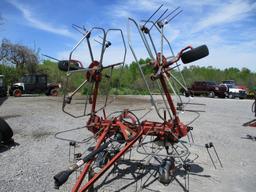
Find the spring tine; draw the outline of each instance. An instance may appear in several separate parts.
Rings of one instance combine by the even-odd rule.
[[[189,192],[189,177],[190,175],[188,170],[187,175],[187,192]]]
[[[194,142],[194,140],[192,132],[190,130],[190,134],[192,142],[193,144]]]
[[[163,5],[162,3],[157,10],[150,16],[143,26],[144,27],[156,13],[160,10]]]
[[[190,147],[191,145],[190,138],[188,134],[187,135],[188,140]]]
[[[184,187],[186,192],[187,186],[187,179],[185,174],[185,186]],[[187,171],[186,172],[187,174]]]
[[[180,11],[168,20],[167,23],[168,23],[181,13],[183,10],[180,10]]]
[[[181,8],[179,7],[178,7],[172,11],[164,18],[161,20],[164,21],[166,19],[176,11]]]
[[[206,146],[207,151],[212,163],[213,164],[215,169],[217,169],[215,164],[210,153],[208,148]]]
[[[55,58],[48,55],[42,54],[43,56],[47,57],[56,61],[60,61],[60,60]]]
[[[103,40],[103,36],[102,38],[100,35],[97,36]]]
[[[95,39],[94,40],[94,41],[102,45],[102,43]]]
[[[81,27],[75,24],[72,24],[72,27],[77,31],[82,34],[83,34],[85,33],[80,30],[81,29],[85,31],[87,30],[83,27]]]
[[[167,8],[161,15],[152,25],[149,30],[150,31],[154,25],[155,24],[165,15],[168,10]]]
[[[71,154],[71,146],[69,144],[69,162],[71,162],[70,158]]]
[[[223,168],[223,166],[217,152],[214,145],[212,144],[214,151],[219,162],[221,167]]]
[[[107,40],[106,41],[106,47],[109,47],[111,44],[111,42]],[[99,36],[97,37],[101,38],[103,41],[103,37]]]

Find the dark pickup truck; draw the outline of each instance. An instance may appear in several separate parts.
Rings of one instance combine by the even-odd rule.
[[[181,93],[184,95],[188,96],[189,95],[193,96],[196,95],[204,95],[212,98],[216,96],[221,97],[219,98],[224,98],[228,96],[228,90],[227,86],[223,85],[218,85],[216,82],[212,81],[196,81],[191,85],[192,86],[188,88],[188,92],[185,91],[185,89],[181,89]]]
[[[18,97],[22,95],[23,94],[38,94],[43,93],[47,95],[47,96],[51,95],[52,96],[57,96],[58,94],[58,90],[60,87],[60,85],[55,83],[48,83],[47,80],[47,75],[43,74],[32,74],[28,75],[25,75],[21,77],[20,81],[13,84],[11,86],[9,90],[9,95],[12,96]]]

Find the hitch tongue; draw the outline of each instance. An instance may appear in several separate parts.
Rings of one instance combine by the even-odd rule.
[[[68,179],[71,174],[84,164],[88,162],[94,158],[94,157],[105,149],[107,148],[110,143],[111,142],[106,142],[97,149],[96,149],[92,152],[80,160],[78,161],[74,164],[70,166],[67,170],[59,172],[59,173],[54,176],[54,181],[55,189],[59,189],[59,187],[65,183]]]

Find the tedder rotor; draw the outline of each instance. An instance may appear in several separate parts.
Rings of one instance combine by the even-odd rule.
[[[140,117],[135,113],[138,111],[131,109],[121,109],[110,113],[106,110],[109,103],[110,92],[107,91],[102,107],[98,107],[99,91],[103,79],[107,77],[108,85],[107,90],[111,89],[113,71],[118,69],[122,77],[122,68],[125,64],[126,52],[126,46],[122,30],[120,29],[106,29],[95,27],[89,30],[76,26],[82,34],[82,38],[72,50],[68,60],[58,62],[60,70],[67,71],[67,79],[64,87],[63,111],[68,114],[74,117],[78,117],[87,116],[86,128],[93,134],[92,138],[96,141],[94,147],[90,148],[88,155],[77,155],[77,161],[64,170],[58,173],[54,176],[55,188],[61,187],[68,179],[71,174],[77,171],[79,175],[72,189],[72,192],[93,191],[95,182],[107,171],[114,165],[117,166],[119,161],[127,152],[131,152],[136,145],[136,152],[148,159],[148,164],[153,159],[160,159],[156,173],[160,182],[166,185],[170,183],[175,175],[175,169],[184,169],[188,176],[191,168],[187,160],[190,154],[189,147],[181,138],[187,137],[193,138],[191,132],[193,128],[188,124],[183,123],[179,116],[178,110],[185,111],[184,107],[186,103],[182,102],[181,96],[177,96],[179,100],[176,106],[171,93],[176,94],[176,84],[187,90],[183,76],[177,78],[172,72],[175,68],[180,72],[178,61],[182,61],[184,64],[192,62],[207,56],[209,53],[207,46],[203,45],[196,48],[188,46],[183,49],[175,56],[168,39],[164,34],[164,27],[181,12],[178,8],[168,14],[168,9],[155,20],[152,20],[159,12],[163,5],[161,5],[153,15],[148,19],[139,23],[130,17],[128,20],[129,27],[128,36],[129,47],[137,65],[141,76],[144,82],[150,98],[151,109],[158,117],[159,121],[145,119],[147,112]],[[104,56],[108,50],[112,43],[108,41],[108,37],[111,32],[117,32],[120,36],[124,51],[122,61],[114,64],[104,65]],[[88,85],[92,90],[87,92],[85,100],[85,109],[81,115],[75,115],[68,111],[66,107],[72,103],[73,96],[83,87]],[[146,51],[149,58],[147,64],[141,65],[133,45],[130,33],[132,27],[134,28]],[[80,61],[72,59],[73,53],[84,40],[87,44],[91,60],[88,68],[84,68]],[[64,88],[68,85],[70,76],[77,73],[83,73],[85,80],[73,91],[69,92]],[[101,47],[98,61],[94,55],[90,39],[95,31],[101,31]],[[213,143],[205,144],[206,149],[210,156],[208,149],[213,148],[216,153]],[[158,91],[157,95],[152,92],[152,83],[155,83]],[[145,74],[145,68],[150,69],[153,73],[149,76]],[[157,40],[160,45],[160,51],[157,51]],[[159,39],[154,38],[155,34],[159,35]],[[69,144],[75,146],[74,141]],[[167,47],[168,51],[163,50]],[[87,176],[88,180],[84,181]],[[154,34],[150,33],[154,30]],[[186,189],[188,191],[188,183]]]

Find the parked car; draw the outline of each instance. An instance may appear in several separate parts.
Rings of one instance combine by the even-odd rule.
[[[213,97],[217,96],[223,98],[225,98],[228,94],[227,95],[228,91],[227,86],[223,85],[218,85],[216,82],[212,81],[195,81],[188,89],[188,93],[186,93],[184,89],[181,89],[181,93],[187,96],[190,95],[204,95],[209,97]]]
[[[0,75],[0,97],[6,97],[7,95],[7,85],[5,83],[4,75]]]
[[[21,77],[20,81],[15,83],[10,87],[9,91],[9,95],[12,96],[18,97],[22,95],[23,94],[37,94],[44,93],[49,96],[49,95],[56,96],[58,95],[58,90],[60,87],[60,85],[55,83],[48,83],[47,80],[47,75],[43,74],[32,74],[28,75],[25,75]]]
[[[243,99],[247,97],[247,92],[245,86],[240,86],[236,85],[235,81],[233,80],[224,80],[226,81],[222,81],[222,85],[223,85],[227,86],[228,90],[228,97],[230,98],[234,98],[239,97],[237,98]]]

